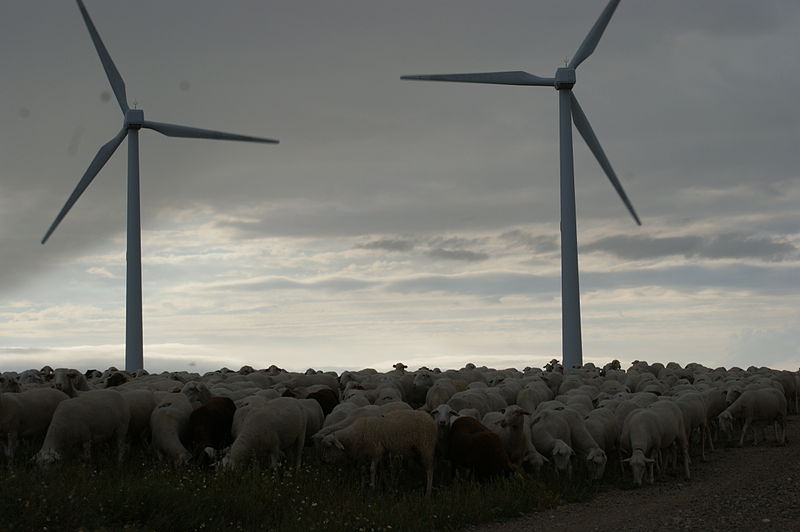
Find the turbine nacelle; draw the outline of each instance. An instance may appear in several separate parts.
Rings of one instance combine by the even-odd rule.
[[[558,90],[572,89],[576,82],[576,75],[575,68],[563,67],[556,70],[554,87]]]
[[[125,114],[125,127],[128,129],[141,129],[144,124],[144,113],[142,109],[128,109]]]

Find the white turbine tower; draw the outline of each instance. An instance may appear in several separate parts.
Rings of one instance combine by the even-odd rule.
[[[576,81],[576,68],[593,53],[620,0],[610,0],[573,57],[566,67],[558,68],[553,78],[544,78],[521,71],[456,74],[402,76],[401,79],[515,85],[550,86],[555,87],[559,94],[560,170],[562,302],[562,347],[563,365],[569,367],[582,364],[582,354],[576,220],[571,120],[579,131],[637,224],[641,222],[598,141],[588,121],[572,91]]]
[[[82,1],[77,0],[78,6],[124,117],[122,129],[115,137],[101,147],[72,193],[41,241],[43,245],[125,138],[128,137],[127,237],[126,306],[126,342],[125,365],[127,370],[143,369],[142,304],[141,271],[141,249],[138,134],[140,128],[149,128],[170,137],[201,138],[278,144],[278,140],[241,135],[145,120],[143,110],[130,108],[127,102],[124,82],[102,41]]]

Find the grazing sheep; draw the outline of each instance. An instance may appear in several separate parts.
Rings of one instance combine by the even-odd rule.
[[[538,378],[526,384],[518,393],[516,399],[516,404],[525,410],[530,412],[534,412],[538,405],[542,402],[552,400],[554,396],[552,391],[545,382]]]
[[[362,407],[358,407],[349,412],[340,420],[335,423],[324,423],[323,428],[313,435],[314,441],[319,441],[325,436],[335,431],[340,430],[348,426],[358,419],[364,417],[375,417],[397,410],[409,410],[412,408],[407,404],[399,401],[380,405],[367,405]]]
[[[285,453],[288,461],[296,469],[300,467],[305,440],[307,416],[298,399],[281,397],[269,401],[266,405],[253,409],[246,418],[236,438],[222,462],[222,467],[226,469],[237,469],[245,464],[252,458],[266,458],[273,469],[278,467],[281,452]]]
[[[786,425],[787,403],[783,393],[773,388],[764,388],[757,390],[747,390],[732,404],[718,416],[721,428],[727,432],[734,419],[744,420],[739,445],[743,445],[747,429],[753,427],[754,445],[757,445],[758,435],[755,425],[774,424],[776,441],[782,445],[786,443]],[[779,425],[781,429],[779,436]]]
[[[569,423],[554,410],[546,409],[531,417],[530,422],[530,427],[532,442],[535,448],[546,456],[549,456],[557,474],[564,473],[570,479],[572,475],[572,465],[571,458],[576,455],[572,447]]]
[[[155,396],[157,404],[150,416],[151,446],[159,460],[165,460],[174,466],[186,465],[192,456],[181,441],[181,437],[185,432],[191,414],[193,410],[190,400],[185,394],[178,392],[155,392]]]
[[[306,430],[305,445],[307,446],[313,444],[312,436],[320,430],[322,429],[324,418],[324,413],[319,403],[313,399],[307,398],[298,400],[306,415]]]
[[[156,405],[156,399],[154,393],[149,390],[134,390],[119,390],[128,404],[130,415],[130,419],[127,433],[129,441],[144,440],[149,433],[150,425],[150,419],[152,412]]]
[[[5,455],[10,465],[20,439],[34,439],[45,435],[58,404],[68,398],[67,394],[52,388],[37,388],[18,393],[0,393],[0,437],[4,447]]]
[[[649,483],[654,483],[654,465],[660,457],[663,450],[666,450],[676,443],[680,446],[684,461],[684,476],[688,481],[690,477],[689,466],[688,443],[682,414],[678,406],[668,401],[661,401],[648,408],[639,409],[630,413],[626,419],[621,435],[620,444],[623,451],[632,455],[622,461],[630,465],[633,475],[633,484],[640,487],[646,469],[649,473]]]
[[[447,445],[449,458],[455,466],[467,468],[474,473],[477,480],[482,482],[498,476],[513,473],[516,469],[509,459],[500,437],[475,419],[468,417],[458,417],[453,422],[450,428]]]
[[[38,465],[46,465],[60,460],[64,452],[74,447],[81,446],[85,460],[91,459],[91,443],[98,443],[112,440],[116,441],[118,462],[123,460],[126,446],[125,442],[130,416],[128,404],[120,392],[113,390],[95,390],[82,393],[76,397],[61,401],[55,409],[42,446],[35,458]]]
[[[691,438],[693,433],[698,430],[700,434],[701,450],[701,460],[706,461],[705,450],[707,441],[712,452],[714,449],[709,426],[704,396],[697,392],[689,392],[678,396],[675,402],[680,408],[684,418],[684,423],[687,434],[687,438],[691,443]]]
[[[436,380],[427,390],[424,409],[430,412],[440,405],[446,403],[456,392],[465,390],[465,384],[461,381],[456,381],[447,377],[443,377]]]
[[[206,403],[212,396],[212,394],[208,387],[204,382],[192,381],[185,383],[181,389],[181,392],[188,397],[193,408],[196,408]]]
[[[400,390],[396,386],[388,385],[384,385],[377,389],[375,401],[372,404],[379,406],[386,404],[403,400],[403,396]]]
[[[261,395],[253,395],[248,397],[235,401],[236,407],[231,426],[231,437],[235,440],[239,433],[243,425],[246,418],[253,409],[266,405],[271,400],[275,398],[267,398]]]
[[[370,486],[374,488],[378,464],[387,456],[410,458],[417,457],[425,470],[426,480],[425,495],[430,496],[432,487],[434,456],[437,440],[437,429],[429,415],[424,412],[413,410],[397,410],[378,417],[360,418],[347,427],[328,434],[321,441],[322,448],[328,456],[336,450],[357,461],[368,461],[370,465]]]
[[[482,416],[492,410],[486,392],[478,389],[468,389],[454,394],[446,403],[454,410],[459,411],[465,408],[474,408],[478,410]]]
[[[604,451],[595,440],[587,429],[584,420],[584,414],[569,407],[562,410],[554,411],[556,415],[562,416],[568,423],[570,431],[570,437],[571,445],[577,456],[585,461],[587,467],[589,480],[600,480],[603,476],[607,461],[607,457]]]

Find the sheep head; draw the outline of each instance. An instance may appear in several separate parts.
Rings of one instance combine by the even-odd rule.
[[[606,453],[598,447],[590,449],[586,457],[589,474],[591,480],[598,480],[602,479],[607,461]]]
[[[633,476],[633,482],[635,486],[639,487],[641,486],[645,471],[654,464],[655,460],[647,457],[641,449],[635,449],[633,452],[631,457],[623,460],[623,463],[628,463],[631,468]]]
[[[567,472],[568,474],[571,470],[571,457],[575,455],[575,453],[571,447],[562,440],[556,440],[551,454],[553,463],[554,463],[556,471]]]

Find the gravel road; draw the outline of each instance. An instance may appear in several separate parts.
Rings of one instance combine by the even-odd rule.
[[[647,532],[689,530],[716,531],[800,531],[800,418],[791,415],[787,424],[788,445],[782,447],[769,440],[752,448],[752,438],[743,448],[727,447],[707,455],[707,462],[701,462],[699,457],[692,457],[692,479],[687,482],[671,476],[639,489],[605,488],[589,502],[571,504],[505,521],[469,527],[468,532],[500,532],[533,531],[537,532],[626,531]]]

